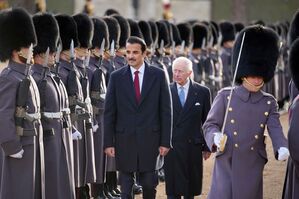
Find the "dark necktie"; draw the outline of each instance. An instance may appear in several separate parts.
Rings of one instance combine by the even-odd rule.
[[[141,96],[140,91],[139,77],[138,72],[139,74],[139,71],[135,71],[134,74],[134,81],[135,95],[137,103],[139,104]]]

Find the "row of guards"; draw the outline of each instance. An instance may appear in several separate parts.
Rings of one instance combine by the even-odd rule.
[[[0,38],[3,45],[1,49],[1,62],[11,59],[14,50],[21,50],[17,56],[19,61],[27,66],[22,77],[15,78],[22,85],[22,79],[30,80],[30,89],[27,81],[22,88],[32,90],[38,90],[40,102],[33,106],[39,110],[31,110],[28,101],[24,101],[28,96],[23,94],[26,90],[15,90],[21,96],[25,96],[22,101],[19,97],[9,96],[19,102],[16,117],[16,125],[20,136],[25,139],[36,134],[39,139],[34,142],[36,152],[32,151],[32,157],[37,158],[33,161],[27,160],[28,167],[34,167],[39,175],[26,184],[34,188],[26,196],[25,192],[15,193],[15,189],[9,188],[10,183],[17,184],[21,176],[15,176],[11,169],[18,168],[7,166],[20,164],[6,157],[23,157],[24,151],[12,150],[4,151],[2,157],[1,189],[0,198],[50,198],[120,198],[119,191],[117,187],[117,177],[114,159],[105,157],[103,150],[103,113],[106,90],[111,72],[127,65],[125,45],[129,36],[136,36],[144,39],[147,46],[147,62],[163,69],[170,82],[172,82],[172,63],[175,58],[182,56],[189,58],[193,64],[193,80],[209,87],[214,98],[220,89],[231,85],[233,74],[231,55],[235,37],[245,26],[239,23],[192,20],[176,24],[167,20],[149,21],[143,20],[137,21],[123,17],[119,12],[113,9],[108,9],[102,17],[90,17],[86,14],[77,14],[72,16],[63,14],[38,13],[31,17],[24,9],[1,10],[0,25]],[[261,20],[253,23],[267,26],[276,31],[280,38],[280,57],[273,80],[264,86],[266,91],[273,94],[278,100],[281,107],[288,98],[287,88],[290,77],[287,60],[288,54],[287,36],[289,27],[289,23],[264,24]],[[20,70],[17,63],[10,61],[7,68],[1,73],[7,77],[14,76],[14,71]],[[39,126],[39,131],[32,134],[27,131],[28,124],[31,128],[33,123]],[[34,63],[32,67],[30,52],[33,49]],[[23,29],[22,34],[15,29]],[[27,48],[31,45],[37,43],[34,47]],[[37,184],[41,179],[43,183]],[[25,132],[30,134],[24,136]],[[136,185],[137,190],[141,188]]]

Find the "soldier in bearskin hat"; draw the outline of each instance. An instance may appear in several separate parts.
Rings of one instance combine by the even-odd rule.
[[[0,11],[0,61],[8,61],[8,66],[0,73],[0,127],[1,125],[0,140],[2,153],[0,198],[6,198],[15,199],[19,198],[30,199],[45,199],[44,153],[43,146],[43,134],[40,119],[40,103],[39,92],[36,83],[30,74],[30,68],[32,57],[32,48],[36,43],[36,35],[31,16],[25,10],[17,8]]]
[[[298,172],[298,163],[299,159],[297,155],[299,151],[298,134],[299,101],[298,95],[292,99],[292,104],[289,110],[289,121],[288,140],[288,144],[290,152],[290,159],[289,157],[284,186],[283,192],[282,199],[295,199],[299,197],[299,179],[297,174]],[[292,85],[298,92],[299,88],[299,72],[298,68],[299,64],[299,39],[296,39],[293,43],[290,50],[289,61],[289,66],[291,71],[292,81]]]
[[[75,20],[71,16],[64,14],[60,14],[55,16],[58,23],[61,41],[62,49],[60,56],[58,72],[60,77],[66,88],[68,95],[69,100],[70,114],[72,122],[72,131],[74,162],[74,170],[75,182],[76,198],[83,198],[87,196],[85,185],[85,174],[86,162],[82,159],[85,157],[84,144],[84,139],[81,138],[85,135],[84,124],[84,120],[87,119],[87,115],[83,111],[82,107],[81,107],[84,103],[84,98],[82,88],[80,81],[80,74],[74,63],[76,57],[74,48],[79,46],[77,27]]]
[[[266,125],[272,142],[275,156],[279,161],[283,161],[287,159],[289,155],[287,147],[287,141],[283,134],[282,128],[279,119],[278,106],[275,98],[269,94],[261,91],[262,86],[273,78],[279,52],[278,40],[278,36],[273,30],[259,25],[255,25],[244,29],[239,35],[234,46],[233,55],[233,65],[236,72],[236,84],[231,87],[222,89],[216,97],[203,127],[206,142],[211,151],[216,153],[211,189],[208,195],[208,199],[214,199],[218,198],[227,199],[235,198],[250,199],[254,198],[259,199],[263,199],[263,172],[264,166],[267,161],[264,133]],[[236,65],[238,59],[240,53],[240,60],[238,66]],[[227,136],[226,145],[222,142]],[[247,117],[252,114],[255,117]]]
[[[45,164],[45,177],[46,197],[59,199],[70,198],[70,199],[75,198],[74,180],[72,152],[73,148],[71,133],[68,128],[65,128],[63,122],[63,106],[60,101],[64,96],[59,87],[59,82],[55,82],[53,75],[50,71],[50,68],[53,68],[55,59],[55,53],[57,49],[59,38],[59,31],[57,22],[51,14],[44,13],[46,14],[37,14],[33,16],[33,20],[37,37],[37,45],[34,49],[34,64],[32,67],[32,75],[37,83],[39,89],[41,102],[41,120],[43,128],[44,136]]]
[[[232,49],[234,44],[235,36],[235,30],[234,26],[231,22],[225,21],[224,21],[219,24],[220,30],[222,36],[221,45],[220,56],[222,60],[223,68],[223,85],[224,87],[232,85],[231,84],[232,78],[233,78],[232,73],[232,66],[231,59]]]

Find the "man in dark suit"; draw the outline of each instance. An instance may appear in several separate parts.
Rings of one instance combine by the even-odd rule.
[[[184,57],[180,57],[173,61],[172,69],[174,82],[170,86],[172,95],[173,107],[173,134],[172,141],[173,147],[165,159],[165,165],[164,165],[166,185],[166,193],[168,199],[180,199],[182,195],[186,199],[192,199],[197,195],[201,195],[202,186],[203,166],[202,157],[207,160],[211,154],[205,142],[202,131],[202,125],[205,121],[211,105],[210,92],[208,88],[200,85],[189,78],[192,74],[192,62],[188,59]]]
[[[155,198],[158,179],[156,169],[156,161],[158,155],[165,156],[168,152],[171,145],[172,117],[172,103],[168,83],[165,76],[165,72],[159,69],[149,65],[144,61],[146,54],[146,45],[143,39],[132,36],[127,40],[126,49],[126,56],[128,65],[112,73],[110,79],[105,101],[104,122],[104,145],[106,154],[116,158],[116,167],[120,172],[121,199],[133,199],[132,188],[134,181],[134,172],[139,172],[140,176],[140,183],[143,188],[143,199],[151,199]]]

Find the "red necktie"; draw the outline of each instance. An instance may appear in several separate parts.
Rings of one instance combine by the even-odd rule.
[[[141,96],[140,92],[139,77],[138,75],[139,71],[135,71],[134,74],[134,82],[135,94],[137,103],[139,104]]]

